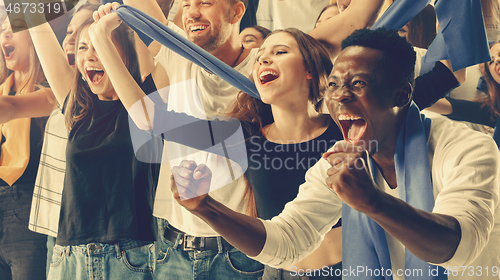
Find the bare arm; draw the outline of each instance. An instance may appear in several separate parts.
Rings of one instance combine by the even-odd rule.
[[[198,166],[192,161],[183,161],[179,166],[173,167],[172,172],[175,179],[171,184],[173,196],[180,204],[193,214],[201,218],[230,243],[244,253],[250,256],[257,256],[262,250],[266,241],[266,231],[263,224],[260,220],[234,211],[215,200],[207,194],[210,188],[211,172],[206,166],[202,164]]]
[[[182,7],[182,1],[179,1],[177,9],[177,11],[173,20],[174,24],[181,28],[183,28],[182,21],[183,8]]]
[[[129,113],[136,124],[141,129],[148,130],[152,129],[151,125],[153,121],[154,113],[154,103],[150,100],[132,77],[122,60],[111,38],[111,33],[115,28],[119,26],[122,22],[116,13],[109,13],[109,6],[112,4],[107,4],[108,8],[108,14],[104,15],[102,12],[105,7],[102,6],[98,9],[102,16],[98,16],[98,12],[94,12],[94,19],[99,19],[89,27],[89,35],[94,46],[120,100]]]
[[[142,11],[164,24],[167,25],[168,21],[166,17],[158,4],[155,0],[126,0],[122,3],[129,5]],[[157,55],[161,47],[160,43],[154,41],[147,47],[153,56]],[[119,3],[114,2],[117,4]]]
[[[50,88],[44,88],[35,92],[14,96],[0,96],[0,123],[5,123],[11,120],[21,118],[32,118],[48,116],[53,110],[56,104],[55,98]]]
[[[249,256],[253,257],[258,255],[262,250],[266,241],[266,231],[262,222],[258,219],[236,212],[232,210],[210,197],[207,197],[202,206],[190,212],[202,219],[230,243],[244,253]]]
[[[331,56],[336,56],[340,53],[341,47],[341,42],[355,30],[371,26],[376,20],[384,2],[384,0],[352,0],[348,7],[341,13],[336,16],[329,19],[310,32],[309,34],[316,39],[331,46],[332,52]]]
[[[450,102],[444,98],[442,98],[435,102],[431,107],[425,108],[430,111],[444,115],[449,115],[453,113],[453,108]]]
[[[140,69],[142,80],[143,80],[152,72],[155,67],[154,63],[154,59],[147,47],[137,35],[138,34],[134,33],[135,45],[136,50],[139,61]]]
[[[40,18],[32,18],[30,17],[43,16],[43,14],[31,14],[27,13],[26,20],[33,43],[39,59],[46,78],[57,100],[61,106],[70,90],[74,77],[74,71],[67,61],[66,55],[60,46],[58,41],[50,25],[46,22],[39,25],[35,24],[40,22]]]

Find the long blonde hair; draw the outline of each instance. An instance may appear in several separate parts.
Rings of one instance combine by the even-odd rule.
[[[22,81],[21,85],[17,85],[17,92],[21,94],[24,93],[32,92],[39,89],[44,86],[41,85],[45,78],[39,59],[30,36],[29,37],[29,41],[27,42],[29,49],[28,53],[29,59],[30,65],[29,63],[28,74],[27,79]],[[3,84],[7,78],[13,71],[7,68],[4,56],[2,51],[0,62],[0,83]],[[6,16],[2,21],[2,23],[9,18]]]

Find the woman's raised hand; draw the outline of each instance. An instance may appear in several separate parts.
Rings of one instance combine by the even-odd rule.
[[[112,3],[108,3],[99,7],[98,11],[94,11],[93,16],[94,22],[89,28],[89,34],[95,38],[101,36],[110,36],[112,31],[118,27],[122,22],[119,16],[115,13],[110,11],[115,10],[119,7],[119,3],[114,2]]]

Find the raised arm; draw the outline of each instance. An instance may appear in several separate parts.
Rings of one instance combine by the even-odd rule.
[[[0,96],[0,123],[4,123],[17,118],[33,118],[46,116],[50,115],[56,104],[55,98],[50,88],[44,88],[37,91],[36,92],[13,96]]]
[[[33,18],[37,16],[45,16],[42,14],[31,14],[27,13],[26,20],[32,40],[46,78],[57,100],[61,106],[70,90],[74,79],[74,71],[68,63],[66,56],[59,43],[51,27],[47,22],[37,25],[36,24],[40,22],[40,18]]]
[[[311,31],[309,34],[310,35],[321,42],[330,46],[332,51],[331,55],[334,57],[338,55],[341,50],[341,42],[355,30],[371,26],[376,20],[384,2],[384,0],[352,0],[346,9],[336,16],[329,19]]]
[[[89,27],[89,35],[93,45],[107,73],[120,100],[129,113],[133,120],[140,129],[148,130],[152,129],[152,124],[154,116],[154,104],[146,95],[130,74],[111,38],[112,31],[118,27],[122,22],[116,13],[109,13],[111,6],[117,9],[118,3],[104,5],[99,8],[99,12],[94,12],[94,19],[97,21]]]
[[[162,10],[158,4],[155,0],[124,0],[123,3],[129,5],[142,11],[159,21],[167,25],[168,21],[165,15]],[[153,56],[157,55],[161,47],[160,43],[154,41],[147,47]],[[113,4],[119,4],[114,2]]]

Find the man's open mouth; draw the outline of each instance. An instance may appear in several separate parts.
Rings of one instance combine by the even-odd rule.
[[[342,114],[338,116],[338,119],[342,129],[342,132],[346,141],[351,143],[355,143],[361,139],[366,129],[366,121],[360,117],[352,115],[346,114]]]
[[[279,74],[275,71],[270,70],[266,70],[262,72],[261,72],[259,77],[261,84],[265,84],[270,82],[278,78],[279,76]]]
[[[208,25],[193,25],[189,27],[190,31],[190,32],[195,33],[199,33],[203,31],[207,28],[208,28]]]
[[[92,84],[99,84],[103,79],[105,75],[105,71],[102,69],[97,68],[93,67],[87,67],[86,69],[86,73],[89,80]]]
[[[9,44],[4,44],[6,45],[3,45],[4,56],[6,60],[7,59],[11,58],[14,51],[15,51],[15,47]]]

